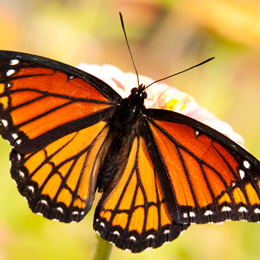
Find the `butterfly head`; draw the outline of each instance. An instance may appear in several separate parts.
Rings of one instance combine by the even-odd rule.
[[[142,104],[147,97],[147,93],[145,91],[145,86],[142,84],[140,84],[138,88],[132,88],[131,92],[131,96],[136,97],[134,98],[138,99]]]

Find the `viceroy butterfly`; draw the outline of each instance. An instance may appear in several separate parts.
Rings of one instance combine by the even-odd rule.
[[[94,228],[102,237],[122,249],[137,253],[149,248],[155,248],[175,239],[193,223],[199,224],[235,220],[260,221],[260,162],[239,145],[215,130],[195,120],[175,112],[158,109],[146,109],[143,104],[146,97],[145,86],[141,84],[138,88],[133,88],[129,97],[124,99],[107,84],[94,76],[65,64],[35,55],[0,50],[0,133],[13,147],[10,155],[11,165],[11,174],[19,191],[27,200],[32,211],[47,218],[67,223],[81,221],[91,208],[96,190],[103,193],[95,211]]]

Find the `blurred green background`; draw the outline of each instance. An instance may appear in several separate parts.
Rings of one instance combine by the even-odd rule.
[[[127,72],[134,71],[126,46],[119,19],[118,11],[123,13],[127,33],[136,65],[140,74],[157,79],[189,67],[215,55],[215,60],[205,65],[166,81],[166,83],[194,96],[198,103],[217,115],[221,119],[228,122],[245,140],[245,146],[255,157],[260,158],[260,12],[260,2],[255,0],[185,0],[181,1],[135,0],[43,0],[0,0],[0,49],[20,51],[49,57],[75,66],[80,62],[99,64],[112,64]],[[31,213],[24,199],[20,195],[10,177],[8,159],[10,146],[0,138],[0,260],[12,259],[72,259],[76,260],[91,259],[96,242],[95,233],[92,228],[93,208],[81,223],[68,225],[50,221]],[[260,258],[260,225],[242,222],[233,222],[218,226],[209,224],[193,226],[175,241],[155,250],[149,250],[137,255],[113,248],[111,259],[131,259],[214,260],[224,259],[235,260]]]

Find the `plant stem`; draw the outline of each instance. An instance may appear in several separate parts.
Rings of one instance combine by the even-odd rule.
[[[112,244],[111,244],[107,241],[102,239],[99,235],[96,235],[97,239],[97,245],[94,254],[93,260],[107,260],[109,259],[112,248]]]

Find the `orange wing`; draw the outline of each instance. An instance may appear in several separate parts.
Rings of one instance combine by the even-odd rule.
[[[145,135],[146,142],[149,148],[151,158],[155,165],[165,196],[167,208],[173,220],[178,223],[204,223],[237,220],[245,220],[255,222],[260,222],[260,162],[256,159],[240,146],[216,131],[194,120],[179,114],[165,111],[159,111],[151,110],[150,114],[154,119],[150,119],[147,123],[150,134]]]
[[[11,172],[13,178],[17,185],[20,192],[27,200],[32,211],[41,214],[50,219],[55,219],[65,222],[78,221],[82,219],[91,207],[96,187],[96,181],[100,163],[106,150],[107,135],[108,131],[107,120],[114,112],[116,103],[120,96],[107,85],[93,76],[61,63],[37,56],[11,52],[0,52],[0,133],[13,147],[10,157],[12,165]]]
[[[49,144],[42,149],[26,154],[21,154],[13,149],[10,156],[11,162],[11,173],[14,180],[17,184],[19,192],[27,199],[32,211],[47,218],[64,222],[69,222],[80,221],[87,213],[91,207],[93,202],[99,168],[106,149],[106,141],[108,130],[106,122],[102,121],[94,125],[67,135]]]
[[[160,246],[165,243],[173,240],[179,236],[181,232],[188,228],[190,224],[182,224],[174,223],[168,211],[165,201],[165,197],[162,190],[162,186],[158,178],[158,174],[155,169],[143,137],[136,137],[133,142],[125,168],[119,173],[104,193],[96,209],[94,220],[94,228],[102,237],[118,247],[122,249],[137,253],[149,248],[155,248]]]
[[[2,136],[6,139],[20,152],[26,153],[35,150],[34,144],[37,143],[37,147],[46,145],[46,142],[50,142],[67,134],[94,124],[100,120],[108,118],[114,111],[116,100],[121,97],[107,85],[90,74],[88,79],[88,74],[67,65],[44,58],[36,56],[9,52],[0,52],[0,119],[1,124],[0,129]],[[9,57],[15,57],[12,59],[1,59],[5,54]],[[44,66],[45,62],[50,67]],[[17,59],[21,56],[21,60]]]

